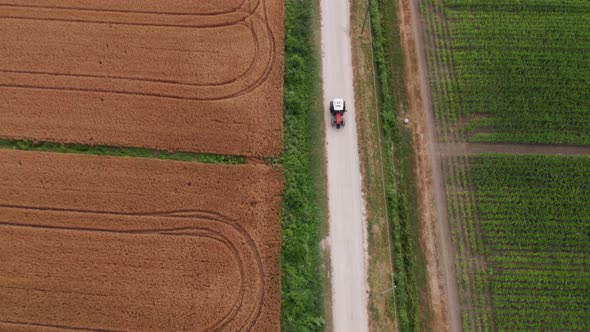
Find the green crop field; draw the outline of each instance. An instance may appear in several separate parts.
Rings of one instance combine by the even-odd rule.
[[[590,170],[590,157],[569,157],[494,155],[456,155],[443,158],[451,234],[455,250],[456,275],[460,298],[462,323],[465,331],[590,331]],[[440,141],[452,143],[467,142],[590,145],[590,0],[420,0],[434,114]]]
[[[457,274],[463,308],[463,326],[466,331],[484,331],[488,330],[511,331],[527,330],[560,331],[590,331],[590,203],[590,157],[487,155],[452,160],[448,169],[449,189],[451,219],[455,225],[453,236],[457,246]]]
[[[507,142],[565,144],[590,144],[590,53],[590,0],[425,0],[421,2],[423,18],[425,22],[434,107],[441,137],[448,140],[460,138],[476,142]]]

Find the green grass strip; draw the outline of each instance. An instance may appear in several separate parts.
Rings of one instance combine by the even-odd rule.
[[[407,160],[411,153],[411,144],[406,133],[402,132],[397,123],[396,105],[405,104],[405,94],[403,86],[403,59],[397,24],[394,20],[396,16],[395,3],[389,0],[371,1],[370,18],[373,35],[373,47],[380,102],[380,110],[384,143],[386,175],[386,197],[389,220],[391,226],[392,246],[394,265],[394,280],[396,287],[392,303],[399,325],[400,331],[418,331],[420,327],[420,318],[416,274],[416,246],[417,218],[410,208],[415,202],[412,185],[412,173],[411,162]],[[383,14],[386,20],[380,19]]]
[[[97,146],[77,144],[67,144],[51,142],[39,142],[12,140],[0,140],[0,149],[13,149],[27,151],[52,152],[94,155],[115,156],[159,159],[216,164],[233,164],[231,165],[245,164],[247,158],[239,156],[231,156],[199,153],[179,152],[173,152],[149,149],[106,146]]]
[[[281,331],[324,331],[326,323],[323,286],[325,278],[322,272],[322,259],[320,253],[320,244],[325,217],[324,156],[323,131],[319,56],[319,52],[314,41],[317,15],[317,0],[286,0],[285,54],[284,105],[284,134],[285,150],[280,159],[285,175],[285,188],[282,211],[282,253],[281,258],[282,284]]]

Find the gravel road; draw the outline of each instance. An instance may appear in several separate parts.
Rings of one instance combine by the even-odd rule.
[[[355,114],[350,32],[350,5],[348,0],[321,0],[322,29],[322,52],[324,109],[317,110],[325,113],[329,211],[330,217],[329,236],[328,240],[331,257],[332,310],[333,330],[338,332],[345,331],[363,332],[368,331],[367,292],[367,248],[365,207],[359,161],[359,154]],[[345,99],[348,110],[345,114],[346,127],[339,129],[330,126],[331,116],[328,111],[329,100],[340,97]]]

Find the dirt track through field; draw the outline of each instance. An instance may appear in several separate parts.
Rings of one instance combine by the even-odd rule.
[[[455,276],[454,253],[450,232],[445,190],[441,167],[441,160],[437,145],[438,139],[433,114],[431,96],[420,17],[418,0],[398,0],[398,15],[402,44],[406,61],[405,79],[410,109],[410,127],[412,131],[416,158],[416,177],[417,181],[419,213],[422,224],[422,236],[421,241],[425,256],[427,268],[429,289],[432,309],[432,327],[434,331],[461,331],[461,322],[459,300]]]
[[[279,327],[280,279],[277,263],[280,246],[279,208],[282,182],[275,170],[265,165],[208,165],[179,162],[1,150],[0,155],[0,296],[0,329],[46,329],[53,328],[103,330],[222,331],[233,330],[277,331]]]
[[[70,1],[66,0],[36,1],[0,1],[0,131],[0,137],[12,139],[45,140],[73,143],[133,146],[162,149],[256,156],[279,154],[282,144],[283,24],[284,1],[254,0],[231,0],[201,3],[187,0],[163,1]]]

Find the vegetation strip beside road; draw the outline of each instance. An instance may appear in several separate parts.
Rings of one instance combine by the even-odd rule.
[[[324,281],[323,262],[320,252],[320,247],[325,217],[325,185],[324,168],[325,164],[323,134],[319,55],[315,40],[315,35],[318,11],[316,0],[286,0],[284,112],[284,132],[285,150],[280,158],[285,174],[285,188],[282,213],[283,241],[281,264],[282,274],[282,291],[281,330],[286,331],[322,331],[326,324],[324,300]]]
[[[368,306],[370,331],[384,331],[396,328],[393,298],[391,291],[382,293],[392,287],[393,268],[391,244],[391,234],[386,205],[385,188],[385,172],[383,162],[382,136],[378,106],[376,80],[374,69],[373,50],[370,26],[366,20],[367,9],[370,1],[364,0],[353,0],[351,4],[351,35],[353,66],[355,82],[355,105],[358,129],[359,149],[364,193],[367,205],[366,212],[368,243],[368,267],[367,274],[369,286]]]
[[[417,213],[416,191],[414,182],[412,142],[410,133],[406,128],[400,127],[399,123],[407,108],[407,99],[403,81],[404,63],[396,17],[396,6],[394,0],[370,1],[369,18],[373,35],[373,48],[381,122],[383,157],[385,172],[386,200],[391,232],[391,242],[394,265],[393,281],[395,286],[390,304],[395,314],[400,331],[429,330],[429,309],[424,291],[417,291],[427,289],[425,278],[425,268],[419,243],[420,225]],[[381,17],[388,17],[384,21]]]

